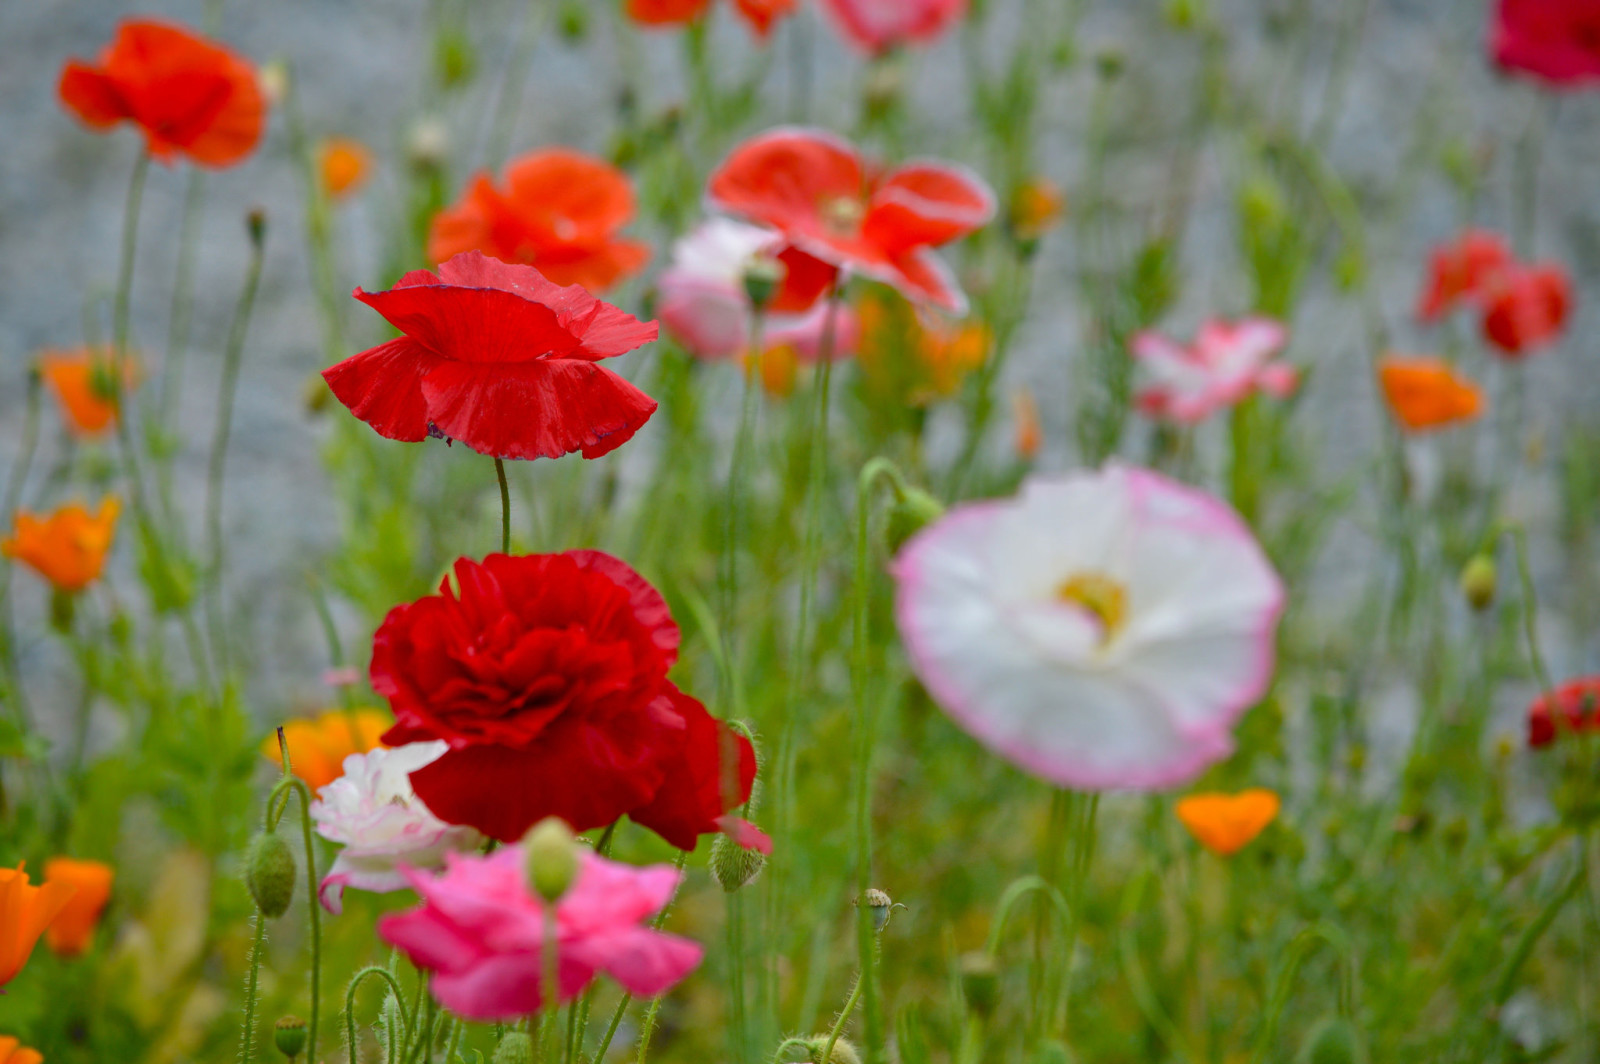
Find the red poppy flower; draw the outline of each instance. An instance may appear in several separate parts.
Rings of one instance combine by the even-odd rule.
[[[642,267],[650,256],[649,245],[617,238],[617,232],[632,219],[635,209],[634,193],[625,174],[605,162],[563,147],[532,152],[511,162],[506,168],[504,192],[493,184],[486,173],[475,175],[461,201],[439,213],[431,223],[427,255],[437,263],[463,252],[476,250],[508,262],[532,265],[558,285],[578,284],[598,293]]]
[[[627,0],[626,13],[636,23],[648,26],[663,26],[687,24],[701,18],[710,8],[711,0]],[[760,38],[766,39],[775,23],[795,10],[797,0],[734,0],[735,8]]]
[[[881,54],[897,46],[910,43],[932,42],[964,14],[968,0],[824,0],[824,4],[844,34],[854,43],[872,54]]]
[[[1575,86],[1600,81],[1600,0],[1499,0],[1492,29],[1491,46],[1495,62],[1504,70],[1526,72],[1557,86]]]
[[[558,457],[580,449],[586,459],[604,455],[628,440],[656,409],[655,401],[597,362],[655,340],[658,330],[577,287],[553,284],[532,267],[507,264],[472,251],[443,263],[437,276],[425,270],[408,273],[388,292],[353,292],[406,335],[357,354],[322,372],[335,397],[386,438],[415,442],[432,435],[460,441],[474,451],[503,458]]]
[[[760,39],[765,39],[777,21],[794,13],[797,6],[797,0],[734,0],[736,8]]]
[[[1572,298],[1570,282],[1561,267],[1551,264],[1519,265],[1504,268],[1490,283],[1483,296],[1483,332],[1489,342],[1507,357],[1517,359],[1556,340],[1564,330],[1570,311]]]
[[[525,556],[492,555],[480,563],[461,558],[438,594],[392,609],[375,636],[370,675],[375,691],[389,699],[398,723],[383,736],[386,744],[443,739],[451,745],[446,754],[410,776],[418,797],[443,821],[469,825],[500,840],[516,840],[541,818],[558,815],[578,830],[597,829],[629,814],[680,848],[692,849],[699,834],[723,829],[724,814],[748,799],[755,772],[754,750],[666,679],[681,637],[660,594],[624,562],[596,550]]]
[[[787,127],[764,132],[736,148],[711,177],[708,194],[715,207],[775,227],[801,252],[836,267],[851,270],[895,286],[911,298],[963,314],[967,301],[948,269],[931,249],[974,231],[992,217],[996,198],[982,179],[963,168],[948,163],[914,162],[885,173],[871,166],[846,142],[822,130]]]
[[[266,105],[251,64],[216,43],[173,25],[149,19],[123,21],[113,41],[101,54],[98,65],[70,59],[63,68],[57,89],[62,102],[92,129],[106,130],[123,121],[131,121],[143,130],[150,155],[167,163],[179,152],[205,166],[224,167],[242,160],[255,146],[262,134]]]
[[[1513,262],[1512,252],[1502,237],[1489,231],[1468,228],[1455,243],[1436,248],[1431,255],[1427,285],[1419,301],[1417,314],[1422,321],[1434,321],[1466,299],[1479,296],[1490,279]]]
[[[1548,697],[1542,696],[1533,702],[1528,711],[1528,743],[1530,747],[1540,748],[1550,745],[1559,733],[1600,730],[1600,676],[1572,680],[1556,688]]]

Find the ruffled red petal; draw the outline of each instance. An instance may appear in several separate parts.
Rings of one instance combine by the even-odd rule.
[[[324,370],[322,374],[332,392],[353,414],[386,438],[408,442],[419,442],[428,436],[428,419],[421,385],[422,377],[444,360],[408,337],[402,337],[354,355]]]
[[[675,664],[682,637],[663,596],[633,568],[621,559],[602,551],[594,550],[572,550],[564,554],[575,562],[581,570],[590,570],[601,573],[627,592],[634,619],[649,630],[652,641],[662,654],[667,668]]]
[[[527,362],[549,354],[562,355],[578,347],[577,339],[560,323],[554,311],[543,304],[504,290],[425,282],[405,283],[418,274],[412,273],[393,289],[369,294],[358,287],[352,295],[379,312],[393,326],[430,351],[450,361],[501,365]]]
[[[793,246],[788,246],[775,256],[785,267],[784,278],[768,309],[773,314],[801,314],[811,309],[822,296],[828,292],[837,281],[839,271],[837,267]]]
[[[104,73],[78,61],[69,61],[63,68],[58,87],[58,94],[63,103],[84,123],[96,129],[106,129],[131,116],[128,105],[115,81]]]
[[[651,801],[629,812],[630,819],[655,831],[673,845],[686,850],[694,849],[700,835],[719,831],[724,814],[748,801],[758,767],[751,742],[711,716],[702,703],[670,685],[666,696],[686,724],[685,740],[679,753],[668,762],[664,779]]]
[[[863,237],[890,252],[922,245],[937,246],[967,234],[986,224],[994,214],[996,203],[994,193],[980,177],[965,168],[950,164],[924,162],[907,165],[892,173],[875,189],[863,227]]]
[[[925,247],[918,247],[895,258],[888,268],[875,275],[893,285],[913,301],[928,303],[959,316],[967,313],[968,301],[947,265],[935,252]]]
[[[818,238],[826,235],[823,214],[836,201],[860,202],[866,195],[866,177],[860,157],[850,145],[827,131],[800,127],[780,127],[756,136],[738,146],[713,174],[707,187],[710,200],[716,208],[766,223],[793,237],[797,235]]]

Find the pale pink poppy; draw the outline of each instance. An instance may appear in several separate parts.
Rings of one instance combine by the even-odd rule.
[[[1217,320],[1205,322],[1192,345],[1186,347],[1163,335],[1150,331],[1135,334],[1130,344],[1131,354],[1144,365],[1151,382],[1138,393],[1139,408],[1151,416],[1189,424],[1200,422],[1219,409],[1230,408],[1257,390],[1281,399],[1293,394],[1299,382],[1295,368],[1274,358],[1287,342],[1287,332],[1280,323],[1265,318],[1248,318],[1234,323]]]
[[[545,908],[528,884],[525,848],[515,844],[485,856],[448,854],[446,871],[436,876],[409,869],[405,874],[424,901],[420,908],[383,917],[378,924],[379,935],[405,952],[418,967],[432,972],[430,990],[442,1005],[466,1019],[503,1022],[538,1013],[543,1001]],[[634,869],[584,850],[576,880],[554,906],[558,1001],[567,1002],[580,994],[603,971],[636,997],[662,994],[697,966],[704,951],[694,942],[650,929],[643,923],[671,900],[682,874],[666,864]]]
[[[966,12],[967,0],[824,0],[823,4],[845,36],[859,47],[873,54],[880,54],[900,45],[930,42],[938,38]]]
[[[1274,633],[1285,597],[1280,579],[1241,518],[1220,500],[1149,471],[1112,465],[1101,471],[1028,479],[1016,497],[956,506],[909,541],[894,562],[897,621],[913,670],[943,710],[981,743],[1025,770],[1057,785],[1087,790],[1168,788],[1188,782],[1231,751],[1233,724],[1266,691],[1274,668]]]
[[[343,847],[320,885],[319,896],[324,906],[333,913],[341,912],[344,887],[381,893],[403,890],[409,885],[400,865],[424,868],[440,867],[447,852],[469,850],[480,846],[484,838],[473,828],[448,824],[436,817],[413,792],[409,774],[436,760],[449,744],[439,741],[376,749],[344,758],[344,775],[319,789],[319,799],[309,809],[319,835]]]

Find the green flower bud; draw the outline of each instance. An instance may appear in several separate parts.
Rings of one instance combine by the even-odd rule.
[[[765,857],[758,851],[741,847],[728,836],[720,834],[713,839],[710,857],[710,869],[714,878],[726,893],[734,893],[755,878],[764,867]]]
[[[581,42],[587,33],[589,24],[587,6],[584,0],[565,0],[560,9],[558,21],[559,32],[566,41],[575,43]]]
[[[274,1028],[274,1042],[279,1051],[291,1061],[304,1050],[307,1040],[307,1026],[305,1020],[292,1016],[285,1016],[277,1021]]]
[[[752,305],[759,309],[767,308],[787,274],[787,268],[779,259],[762,256],[751,260],[744,270],[742,276],[744,290]]]
[[[986,951],[973,951],[962,955],[958,962],[963,993],[968,1004],[973,1011],[984,1017],[991,1015],[998,1000],[998,966],[994,957]]]
[[[909,486],[903,493],[898,493],[889,510],[885,534],[890,553],[897,553],[906,541],[927,525],[941,517],[945,511],[944,505],[929,492]]]
[[[247,213],[247,231],[253,247],[259,248],[263,245],[266,231],[267,217],[265,208],[257,207]]]
[[[843,1037],[835,1038],[831,1052],[824,1062],[823,1055],[827,1050],[829,1035],[815,1035],[806,1044],[809,1050],[809,1058],[812,1064],[860,1064],[860,1055],[856,1048]]]
[[[1473,609],[1479,611],[1485,610],[1493,603],[1496,590],[1497,576],[1496,565],[1491,555],[1480,553],[1473,556],[1464,568],[1459,579],[1459,584],[1462,594]]]
[[[491,1058],[491,1064],[532,1064],[534,1057],[534,1044],[531,1036],[525,1032],[515,1031],[508,1031],[502,1037]]]
[[[1295,1059],[1297,1064],[1365,1064],[1367,1056],[1358,1031],[1347,1021],[1338,1017],[1326,1017],[1312,1028]]]
[[[535,892],[547,902],[555,902],[567,892],[578,872],[578,855],[574,836],[569,826],[558,817],[547,817],[532,827],[523,839],[528,879]]]
[[[281,917],[287,910],[292,900],[296,876],[296,863],[289,845],[281,836],[271,832],[262,832],[251,842],[246,859],[246,883],[261,914],[271,918]]]

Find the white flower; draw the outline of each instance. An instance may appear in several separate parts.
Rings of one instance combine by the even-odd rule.
[[[898,623],[915,673],[946,711],[981,742],[1019,766],[1055,784],[1083,789],[1166,788],[1188,781],[1232,750],[1231,729],[1238,717],[1266,691],[1274,666],[1274,630],[1284,602],[1280,580],[1242,520],[1225,503],[1145,469],[1112,466],[1101,471],[1028,479],[1017,497],[957,506],[910,541],[895,561]]]
[[[348,756],[343,763],[344,775],[321,788],[310,810],[319,835],[344,847],[318,890],[323,905],[333,913],[340,912],[344,886],[380,893],[408,888],[409,884],[399,869],[400,864],[415,868],[441,868],[445,853],[474,849],[484,841],[475,829],[447,824],[434,815],[414,794],[408,775],[442,755],[449,745],[441,740],[373,750]]]

